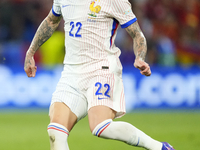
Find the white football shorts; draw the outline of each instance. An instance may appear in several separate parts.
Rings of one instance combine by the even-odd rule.
[[[113,73],[110,72],[108,67],[104,66],[102,66],[102,68],[92,72],[82,73],[72,73],[70,66],[65,65],[62,75],[58,83],[55,91],[53,94],[51,104],[55,102],[62,102],[66,104],[77,117],[78,119],[79,120],[87,115],[88,110],[92,107],[101,105],[109,107],[117,112],[115,117],[118,118],[124,115],[125,113],[125,106],[124,89],[121,74]]]

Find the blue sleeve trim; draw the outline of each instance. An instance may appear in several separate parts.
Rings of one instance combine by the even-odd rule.
[[[138,20],[136,19],[138,18],[135,18],[133,19],[122,25],[121,24],[121,28],[125,28],[129,26]]]
[[[58,17],[62,15],[61,14],[57,14],[53,9],[53,5],[52,8],[52,13],[56,16]]]

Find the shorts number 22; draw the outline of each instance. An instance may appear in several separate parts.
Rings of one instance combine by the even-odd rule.
[[[104,84],[104,87],[101,86],[103,85],[99,82],[98,82],[94,85],[99,88],[97,90],[95,94],[96,95],[103,95],[110,98],[110,94],[109,96],[108,94],[110,90],[110,85],[108,84]],[[101,93],[100,91],[102,88],[106,88],[106,89],[105,93]]]

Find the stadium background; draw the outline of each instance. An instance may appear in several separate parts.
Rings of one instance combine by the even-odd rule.
[[[134,57],[131,38],[125,31],[120,29],[117,36],[116,44],[122,51],[120,58],[124,68],[123,74],[123,79],[125,87],[126,103],[128,115],[122,119],[137,125],[154,137],[160,139],[167,140],[173,144],[179,149],[199,150],[200,145],[198,141],[200,137],[200,115],[199,111],[200,107],[200,0],[131,0],[133,11],[136,15],[147,40],[148,46],[147,62],[149,63],[152,69],[152,76],[147,78],[140,75],[138,70],[133,67]],[[52,93],[60,76],[64,54],[64,44],[63,21],[50,39],[36,53],[35,58],[38,69],[37,76],[33,79],[27,78],[23,68],[24,59],[26,51],[29,46],[38,26],[48,13],[52,6],[52,0],[1,0],[0,3],[0,127],[0,149],[4,150],[40,149],[49,149],[48,140],[45,127],[48,123],[48,109]],[[89,141],[96,139],[90,135],[86,119],[81,122],[82,128],[76,127],[78,131],[71,131],[75,133],[68,139],[72,141],[78,137],[82,140],[83,145]],[[116,149],[122,147],[127,150],[132,148],[112,142],[111,141],[112,148],[107,149]],[[95,144],[84,149],[98,149]],[[100,140],[105,145],[104,150],[110,143]],[[81,149],[76,143],[73,149]],[[81,130],[84,126],[86,131],[80,134]],[[84,134],[88,136],[86,141],[83,140]],[[10,142],[14,143],[13,145],[7,144]],[[39,140],[42,144],[37,144]],[[15,131],[21,131],[20,133]]]

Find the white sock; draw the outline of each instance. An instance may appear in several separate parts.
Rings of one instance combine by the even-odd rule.
[[[117,122],[112,121],[112,119],[107,119],[109,120],[106,120],[97,125],[93,131],[92,134],[97,136],[99,137],[113,139],[117,140],[122,141],[130,145],[136,146],[143,147],[149,150],[161,150],[162,146],[162,143],[155,140],[150,137],[132,125],[128,123],[119,121]]]
[[[48,132],[50,139],[50,144],[51,150],[69,150],[69,149],[68,145],[67,140],[69,133],[69,131],[63,126],[57,123],[50,123],[48,126]]]

